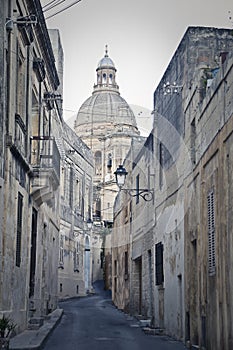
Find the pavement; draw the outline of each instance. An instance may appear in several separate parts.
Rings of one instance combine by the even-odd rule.
[[[42,326],[36,330],[30,330],[28,329],[22,332],[10,339],[10,343],[9,350],[38,350],[42,349],[47,339],[53,330],[59,322],[61,318],[63,313],[63,309],[59,309],[54,310],[51,314],[47,315]],[[94,292],[100,294],[104,297],[111,297],[110,291],[104,291],[104,286],[103,281],[97,281],[94,285]]]
[[[63,313],[63,309],[55,309],[51,314],[47,315],[46,319],[43,324],[39,329],[35,330],[26,330],[23,332],[10,339],[10,345],[9,349],[12,350],[36,350],[43,349],[43,347],[49,335],[57,325],[61,318]]]

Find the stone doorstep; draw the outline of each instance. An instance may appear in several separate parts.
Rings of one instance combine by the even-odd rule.
[[[151,323],[151,319],[140,319],[139,322],[140,326],[143,327],[150,327]]]
[[[143,327],[143,330],[145,334],[154,335],[165,335],[164,330],[165,329],[159,328]]]
[[[30,318],[30,319],[28,323],[28,329],[31,330],[36,330],[38,329],[42,326],[44,322],[44,318],[42,317],[34,317]]]
[[[61,318],[63,313],[63,309],[55,309],[48,317],[48,318],[40,328],[36,330],[30,330],[28,329],[21,333],[10,339],[10,349],[19,350],[33,350],[31,349],[37,350],[41,349],[44,343],[48,336],[59,322]]]

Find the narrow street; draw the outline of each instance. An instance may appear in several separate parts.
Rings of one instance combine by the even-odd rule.
[[[184,350],[185,348],[181,343],[169,338],[165,336],[160,336],[146,335],[143,331],[136,319],[116,309],[112,303],[108,295],[104,291],[98,290],[96,294],[81,298],[71,299],[60,303],[60,307],[64,309],[64,314],[60,323],[48,339],[44,347],[45,350],[91,350],[89,349],[98,350],[137,350],[141,349],[176,350]]]

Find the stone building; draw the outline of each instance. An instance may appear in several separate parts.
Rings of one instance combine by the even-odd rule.
[[[201,348],[213,350],[222,349],[231,349],[233,345],[233,328],[232,324],[233,310],[233,302],[231,294],[232,284],[232,258],[233,254],[232,235],[232,186],[233,108],[232,104],[233,94],[233,50],[232,30],[215,30],[217,47],[215,51],[218,64],[210,62],[204,70],[197,72],[190,90],[185,97],[185,142],[191,151],[192,171],[185,180],[184,185],[185,195],[184,199],[185,213],[184,219],[185,241],[185,339]],[[214,30],[210,30],[208,37],[208,43],[212,43]],[[206,85],[200,92],[203,83]]]
[[[114,173],[118,165],[122,163],[130,147],[131,139],[134,135],[139,135],[134,114],[125,100],[120,95],[118,86],[116,82],[116,69],[112,60],[108,55],[108,51],[106,47],[105,55],[100,61],[96,70],[97,74],[97,80],[91,97],[86,100],[79,109],[75,123],[75,130],[78,136],[89,146],[93,153],[95,162],[95,170],[94,179],[95,193],[93,218],[94,222],[102,222],[107,226],[111,226],[113,219],[112,208],[115,195],[113,194],[117,189],[115,184]]]
[[[120,163],[121,164],[127,153],[130,147],[132,137],[137,137],[139,133],[136,123],[135,117],[127,102],[120,96],[119,89],[116,80],[116,70],[115,65],[109,56],[107,46],[106,48],[105,55],[99,62],[96,70],[97,80],[93,90],[92,96],[83,103],[78,112],[74,127],[76,133],[87,145],[92,151],[94,157],[93,196],[93,229],[97,238],[101,238],[102,242],[111,241],[107,236],[111,234],[111,229],[113,221],[113,207],[114,199],[118,191],[115,181],[114,172]],[[101,247],[101,243],[95,251],[96,255],[95,262],[101,262],[100,257],[101,253],[107,256],[111,255],[111,247]],[[105,276],[107,281],[110,278]],[[109,266],[105,266],[108,271]],[[104,253],[101,248],[105,249]]]
[[[58,282],[57,261],[59,242],[59,228],[60,222],[59,209],[60,157],[57,140],[57,136],[60,132],[61,115],[58,103],[58,88],[60,84],[50,39],[48,33],[39,0],[31,1],[12,1],[2,2],[0,11],[1,65],[0,91],[1,95],[0,145],[0,203],[1,218],[0,231],[0,306],[1,314],[10,315],[17,324],[17,333],[31,324],[39,326],[43,320],[43,317],[57,307],[57,288]]]
[[[93,156],[90,150],[86,145],[66,123],[62,119],[61,124],[61,131],[58,135],[57,140],[61,158],[60,175],[60,227],[59,236],[58,273],[58,297],[62,299],[86,294],[86,292],[92,289],[92,261],[93,257],[92,240],[92,230],[88,226],[88,222],[92,215],[92,203],[93,197],[92,193],[93,177]],[[53,49],[55,60],[60,82],[58,89],[58,93],[62,96],[63,92],[63,53],[58,30],[54,29],[49,29],[49,34]],[[59,105],[60,109],[62,114],[62,105]]]
[[[130,201],[125,199],[126,194],[121,192],[116,201],[113,234],[114,245],[125,247],[118,255],[113,256],[113,264],[117,267],[113,271],[113,275],[117,306],[124,308],[128,303],[130,312],[150,320],[152,326],[162,329],[166,333],[194,346],[205,349],[230,349],[232,344],[232,302],[229,292],[231,288],[232,273],[231,268],[232,263],[231,220],[231,184],[230,172],[231,168],[232,100],[232,30],[200,27],[189,27],[185,34],[154,93],[154,127],[143,148],[135,155],[125,161],[125,167],[129,160],[133,165],[127,169],[129,180],[124,187],[129,188],[134,184],[138,190],[144,185],[148,188],[154,188],[154,202],[142,203],[139,197]],[[126,296],[121,287],[125,275],[124,250],[130,254],[128,261],[128,291]],[[126,250],[126,241],[130,243]]]
[[[0,282],[0,314],[9,315],[17,325],[16,333],[28,328],[39,327],[43,322],[44,317],[57,307],[58,297],[72,296],[86,293],[92,286],[92,271],[91,230],[86,226],[91,214],[93,163],[93,157],[91,151],[65,123],[62,114],[63,72],[63,53],[58,30],[47,30],[39,0],[32,1],[13,1],[3,2],[0,11],[0,37],[2,44],[0,50],[0,92],[1,96],[0,113],[0,199]]]
[[[224,245],[219,242],[219,255],[212,258],[218,265],[218,273],[214,276],[207,272],[214,249],[214,240],[207,228],[209,223],[209,230],[214,229],[215,206],[221,205],[221,199],[217,197],[213,199],[213,192],[222,193],[225,202],[229,196],[224,194],[228,189],[213,180],[218,170],[218,164],[211,150],[218,134],[232,114],[231,103],[231,90],[226,84],[231,85],[231,76],[223,77],[222,73],[223,67],[222,62],[227,58],[227,53],[233,50],[232,30],[196,27],[190,27],[186,32],[165,73],[154,95],[155,121],[157,145],[157,157],[160,168],[157,178],[156,193],[156,221],[155,244],[161,242],[163,246],[163,265],[164,281],[162,285],[162,293],[159,289],[155,293],[155,300],[159,300],[157,310],[163,309],[163,317],[158,317],[157,322],[162,319],[165,327],[169,333],[203,348],[210,349],[229,348],[230,330],[224,334],[219,335],[219,330],[221,326],[229,327],[227,321],[230,304],[226,299],[222,301],[223,312],[219,306],[218,293],[222,294],[228,289],[227,281],[221,273],[224,264],[220,263]],[[228,172],[228,167],[222,167],[223,174]],[[167,85],[168,81],[176,82],[176,85]],[[221,216],[221,221],[224,225],[225,219]],[[229,309],[224,314],[224,308]]]
[[[91,217],[92,197],[93,156],[89,148],[80,139],[73,130],[63,123],[62,143],[64,152],[62,157],[61,178],[61,200],[59,248],[59,263],[58,286],[59,298],[66,298],[85,294],[92,289],[92,273],[93,245],[92,230],[88,226],[88,221]]]

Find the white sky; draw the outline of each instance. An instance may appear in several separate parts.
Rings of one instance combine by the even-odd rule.
[[[76,113],[84,101],[92,94],[93,86],[96,81],[96,70],[99,60],[104,56],[106,43],[109,48],[109,55],[112,59],[117,69],[116,80],[119,86],[121,96],[130,104],[141,106],[150,110],[153,110],[153,93],[172,57],[188,26],[210,26],[222,28],[233,28],[233,21],[228,18],[233,15],[233,0],[169,0],[165,1],[151,0],[82,0],[78,4],[46,21],[48,28],[59,29],[64,53],[64,118],[68,119]],[[45,13],[45,17],[74,2],[74,0],[62,1],[60,6],[51,11]],[[43,0],[42,4],[47,4],[52,0]]]

